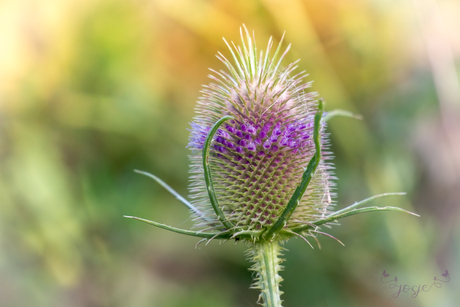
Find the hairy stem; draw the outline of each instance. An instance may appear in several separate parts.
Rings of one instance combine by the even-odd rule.
[[[284,260],[280,258],[282,249],[277,242],[270,242],[262,240],[253,245],[248,252],[249,259],[254,263],[250,270],[256,272],[254,283],[251,288],[260,290],[259,303],[265,307],[282,307],[280,296],[283,292],[279,290],[280,282],[284,279],[277,273],[284,268],[279,264]]]

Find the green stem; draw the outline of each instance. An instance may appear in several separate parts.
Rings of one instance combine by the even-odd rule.
[[[283,259],[279,258],[282,249],[277,242],[270,242],[262,240],[253,245],[248,252],[250,259],[254,264],[251,268],[251,270],[256,272],[255,282],[252,286],[253,289],[259,289],[261,292],[259,297],[259,301],[262,299],[261,305],[265,307],[282,307],[280,297],[283,292],[279,290],[280,282],[284,279],[277,273],[284,268],[280,265]]]

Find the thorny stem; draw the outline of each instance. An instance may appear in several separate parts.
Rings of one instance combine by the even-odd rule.
[[[261,240],[253,245],[248,252],[250,259],[254,264],[251,268],[252,271],[256,272],[255,281],[251,288],[260,290],[259,303],[264,307],[282,307],[280,297],[283,292],[279,290],[280,282],[284,279],[277,273],[284,268],[279,264],[284,260],[279,258],[282,249],[277,242],[269,242],[265,240]]]

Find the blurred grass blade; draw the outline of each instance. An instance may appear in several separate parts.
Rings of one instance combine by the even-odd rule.
[[[209,163],[209,159],[210,147],[215,134],[221,125],[226,121],[234,118],[231,116],[224,116],[214,124],[209,133],[207,137],[202,151],[203,165],[205,180],[210,201],[216,215],[221,223],[228,229],[233,228],[233,224],[229,221],[226,218],[218,203],[216,194],[214,188]]]
[[[226,239],[230,238],[231,234],[226,234],[224,233],[216,235],[215,233],[206,233],[198,231],[185,230],[177,228],[156,222],[141,218],[132,216],[122,216],[126,218],[138,220],[155,226],[160,228],[181,234],[198,237],[203,238],[211,238]]]
[[[355,118],[356,119],[362,120],[363,118],[361,115],[352,113],[352,112],[344,110],[338,109],[337,109],[329,112],[327,112],[322,121],[325,122],[326,122],[333,118],[334,117],[338,116]]]
[[[320,137],[319,130],[320,132],[321,121],[323,110],[323,102],[320,98],[318,106],[318,111],[315,116],[314,125],[314,139],[316,152],[310,161],[305,171],[302,176],[302,180],[301,182],[294,192],[284,211],[282,213],[278,219],[268,231],[263,235],[267,240],[271,240],[274,234],[284,227],[287,221],[295,210],[301,199],[319,163],[320,159],[321,152],[320,141]]]
[[[147,176],[153,179],[169,192],[173,195],[186,206],[196,214],[200,216],[204,215],[195,207],[178,193],[172,188],[167,184],[159,178],[154,175],[147,172],[142,171],[138,170],[134,170],[134,172]]]

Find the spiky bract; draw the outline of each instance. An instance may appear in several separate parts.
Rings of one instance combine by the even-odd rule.
[[[229,115],[234,118],[223,125],[218,131],[210,149],[210,162],[212,178],[219,205],[229,222],[237,228],[250,231],[267,229],[276,222],[297,186],[308,163],[315,153],[315,145],[313,141],[313,122],[317,107],[314,93],[304,91],[310,87],[310,83],[303,82],[304,72],[291,76],[292,72],[297,68],[296,61],[281,69],[281,62],[289,48],[278,58],[282,39],[273,56],[269,55],[273,44],[271,37],[265,52],[258,53],[255,42],[246,30],[246,41],[242,35],[242,47],[227,44],[234,59],[233,66],[220,52],[218,57],[227,68],[227,71],[214,71],[210,77],[214,82],[204,87],[196,108],[197,115],[191,125],[190,147],[192,151],[191,160],[191,183],[190,188],[192,203],[203,213],[197,216],[198,226],[221,230],[226,230],[218,221],[209,201],[203,174],[202,157],[202,149],[211,127],[223,116]],[[332,203],[333,194],[331,190],[334,184],[331,163],[326,161],[331,158],[330,153],[326,151],[328,142],[327,134],[323,132],[325,127],[324,122],[319,132],[322,145],[321,160],[311,181],[294,213],[286,222],[286,229],[308,225],[329,213],[328,209]]]

